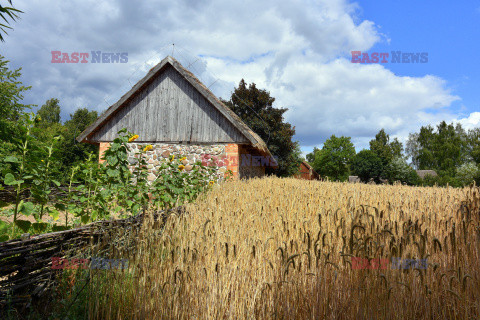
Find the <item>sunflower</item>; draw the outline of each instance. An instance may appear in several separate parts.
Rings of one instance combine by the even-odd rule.
[[[143,151],[145,152],[149,151],[153,149],[153,146],[151,145],[147,145],[144,149]]]
[[[184,165],[179,165],[178,168],[180,171],[183,171],[185,167]]]
[[[129,138],[128,142],[132,142],[136,140],[139,136],[137,135],[133,135],[133,136]]]

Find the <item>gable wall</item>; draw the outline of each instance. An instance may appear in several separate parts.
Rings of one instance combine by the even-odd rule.
[[[187,81],[171,66],[167,66],[153,81],[131,99],[96,132],[92,135],[91,142],[105,142],[112,141],[120,129],[126,128],[131,132],[139,135],[138,142],[175,142],[204,143],[208,144],[215,143],[248,143],[246,137],[237,129]]]

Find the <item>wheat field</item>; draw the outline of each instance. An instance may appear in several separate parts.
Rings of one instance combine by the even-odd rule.
[[[107,273],[91,283],[88,310],[91,318],[104,319],[480,319],[480,235],[478,190],[474,187],[462,189],[355,184],[272,178],[230,182],[215,186],[208,194],[187,207],[188,214],[169,217],[162,233],[147,223],[138,240],[139,246],[135,255],[129,257],[130,269]],[[426,268],[352,268],[352,258],[423,259],[428,263]]]

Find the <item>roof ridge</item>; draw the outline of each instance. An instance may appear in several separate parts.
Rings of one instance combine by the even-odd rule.
[[[229,108],[204,85],[192,72],[187,69],[177,60],[171,56],[167,56],[149,70],[149,72],[115,103],[100,115],[95,122],[84,130],[76,139],[80,142],[87,141],[89,136],[95,132],[111,117],[129,101],[129,98],[139,91],[150,82],[152,78],[169,64],[184,78],[224,116],[251,142],[254,147],[271,156],[267,146],[263,139],[244,123],[242,119]]]

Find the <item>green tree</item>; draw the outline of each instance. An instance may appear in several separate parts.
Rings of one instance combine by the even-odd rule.
[[[48,100],[37,112],[37,121],[32,131],[32,135],[41,142],[47,145],[50,145],[54,138],[58,136],[62,136],[65,130],[63,126],[60,122],[60,112],[61,110],[58,99],[53,98]]]
[[[84,143],[78,143],[76,140],[77,136],[82,132],[97,119],[98,115],[97,111],[90,111],[86,108],[79,108],[72,114],[70,114],[70,119],[64,122],[63,140],[60,149],[60,155],[62,166],[64,172],[69,172],[71,167],[80,162],[85,161],[90,153],[97,155],[98,153],[98,148],[96,145]]]
[[[0,3],[0,16],[4,22],[5,21],[8,25],[9,23],[10,22],[6,19],[9,18],[14,21],[18,18],[17,12],[18,13],[23,13],[23,12],[19,10],[12,7],[2,6]],[[5,41],[2,34],[3,33],[7,34],[6,29],[12,29],[11,27],[2,23],[0,23],[0,39],[3,43]],[[12,0],[8,0],[11,6],[12,4]]]
[[[370,150],[374,152],[378,156],[381,158],[385,166],[391,161],[395,158],[402,156],[403,146],[401,142],[396,138],[393,139],[393,141],[390,141],[390,136],[385,133],[384,129],[382,129],[376,134],[375,139],[370,141]]]
[[[307,155],[307,159],[314,159],[312,166],[322,177],[327,177],[332,180],[338,180],[343,181],[347,180],[350,172],[349,167],[351,161],[355,154],[355,149],[350,137],[343,136],[339,137],[332,135],[324,144],[321,150],[315,148],[313,153]]]
[[[415,170],[407,164],[406,160],[401,157],[396,157],[390,161],[384,169],[384,178],[388,179],[392,183],[396,181],[399,181],[403,183],[407,183],[409,185],[417,185],[419,182],[419,177]]]
[[[61,109],[59,104],[59,100],[55,98],[54,98],[47,100],[45,104],[41,107],[37,113],[37,116],[40,116],[43,123],[60,123],[60,113]]]
[[[351,168],[353,173],[359,177],[362,182],[369,182],[370,179],[374,179],[375,182],[379,182],[381,175],[383,171],[383,162],[381,158],[373,151],[364,149],[355,155],[355,156],[352,160]]]
[[[473,160],[476,164],[480,164],[480,128],[476,128],[469,130],[467,134],[467,147],[469,158],[469,160]]]
[[[457,179],[463,186],[468,185],[479,178],[479,173],[480,175],[479,169],[476,163],[472,162],[469,162],[464,164],[457,168],[456,173],[456,177]]]
[[[456,168],[465,162],[468,157],[467,146],[467,136],[460,124],[454,126],[453,123],[448,125],[444,120],[435,129],[431,126],[421,127],[420,132],[415,134],[410,134],[407,144],[407,152],[418,169],[431,169],[443,172],[443,175],[454,176]]]
[[[23,99],[23,93],[32,87],[23,86],[19,79],[21,76],[21,68],[14,70],[9,70],[8,65],[9,61],[5,60],[3,56],[0,55],[0,115],[1,113],[0,122],[0,137],[1,141],[12,142],[17,135],[18,137],[18,122],[21,116],[26,110],[31,108],[31,105],[27,105],[20,103]]]
[[[258,89],[254,83],[247,86],[243,78],[233,92],[229,101],[221,101],[232,110],[255,132],[264,140],[272,154],[278,157],[278,169],[274,169],[267,167],[266,173],[269,174],[273,173],[279,176],[291,176],[297,172],[301,159],[297,151],[298,147],[298,143],[292,141],[295,129],[292,125],[284,121],[283,114],[289,109],[285,108],[274,108],[273,105],[275,98],[270,96],[269,92],[262,89]]]
[[[12,71],[8,67],[9,61],[5,60],[0,54],[0,144],[0,159],[4,159],[8,156],[19,156],[21,153],[21,147],[26,131],[23,124],[25,111],[31,108],[31,105],[26,105],[21,103],[23,99],[23,93],[31,88],[23,85],[19,79],[21,76],[21,68]],[[2,161],[0,164],[0,175],[4,175],[8,171],[10,167],[16,164],[8,164]]]
[[[316,147],[314,147],[313,151],[310,153],[306,155],[306,159],[309,164],[313,166],[313,165],[315,158],[315,154],[321,150]]]

